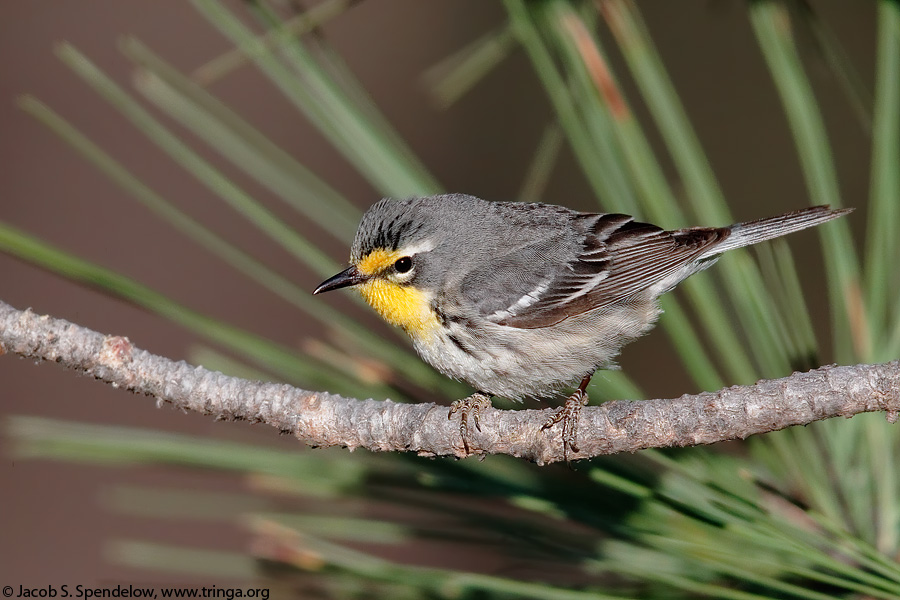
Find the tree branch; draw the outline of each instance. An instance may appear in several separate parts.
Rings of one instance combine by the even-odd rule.
[[[448,420],[448,407],[431,403],[409,404],[347,398],[324,392],[304,391],[285,384],[251,382],[147,353],[133,346],[127,338],[101,334],[62,320],[18,310],[0,301],[0,352],[56,362],[109,383],[178,407],[225,419],[265,423],[292,434],[307,445],[360,447],[375,451],[413,451],[423,455],[465,456],[457,419]],[[653,447],[685,446],[737,439],[837,416],[849,417],[862,412],[886,411],[889,422],[895,423],[900,413],[900,360],[878,365],[830,366],[780,379],[669,400],[615,401],[584,409],[579,420],[579,453],[568,453],[572,460]],[[508,454],[544,464],[564,460],[560,428],[540,429],[552,411],[486,409],[480,417],[480,431],[470,427],[469,450],[481,454]]]

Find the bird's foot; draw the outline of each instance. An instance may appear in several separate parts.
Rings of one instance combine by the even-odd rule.
[[[577,444],[577,434],[578,422],[581,411],[588,403],[588,396],[584,389],[579,388],[566,400],[565,404],[556,411],[544,424],[541,429],[545,430],[562,421],[562,435],[564,460],[568,461],[568,451],[579,452]]]
[[[459,429],[466,454],[470,454],[469,445],[469,417],[471,417],[475,427],[478,431],[481,431],[479,419],[483,409],[492,407],[491,398],[488,394],[477,392],[466,398],[455,401],[451,404],[448,415],[448,419],[452,418],[455,413],[460,412],[460,425]]]

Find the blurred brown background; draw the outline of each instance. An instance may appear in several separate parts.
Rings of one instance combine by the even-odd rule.
[[[0,2],[0,218],[71,252],[138,280],[186,305],[288,345],[297,344],[308,332],[294,309],[259,289],[154,218],[39,124],[16,108],[16,96],[29,92],[58,111],[165,196],[310,290],[319,282],[220,203],[145,140],[53,56],[53,45],[66,39],[127,86],[130,69],[116,48],[120,36],[131,33],[184,71],[192,70],[230,47],[186,2],[122,0],[60,1]],[[419,76],[428,67],[500,23],[505,18],[500,3],[481,0],[366,0],[326,26],[325,32],[381,108],[446,189],[498,200],[514,199],[551,111],[524,55],[519,51],[451,109],[441,112],[432,108]],[[695,0],[686,2],[642,4],[647,22],[737,218],[752,218],[809,203],[786,123],[740,2]],[[114,539],[202,540],[204,545],[238,550],[246,542],[238,533],[200,524],[192,530],[119,515],[104,508],[105,497],[114,482],[229,489],[237,484],[226,477],[172,469],[114,469],[13,459],[7,438],[1,440],[0,585],[172,581],[177,578],[113,566],[104,557],[105,544]],[[265,428],[219,423],[199,416],[182,414],[57,368],[5,356],[0,359],[0,416],[29,415],[185,432],[291,448],[296,443]],[[61,317],[105,333],[127,335],[137,346],[177,359],[184,358],[193,338],[160,318],[0,255],[0,298],[17,307]],[[216,83],[212,90],[294,156],[364,208],[376,199],[375,191],[249,66]],[[798,34],[821,98],[846,204],[862,206],[867,191],[868,138],[853,118],[844,95],[802,31]],[[665,396],[692,391],[661,331],[627,348],[621,362],[652,395]],[[872,81],[874,9],[865,2],[812,2],[836,34],[869,87]],[[590,210],[590,195],[570,154],[563,152],[544,200]],[[822,289],[820,262],[813,234],[790,242],[811,268],[802,270],[814,298]],[[239,173],[233,176],[299,230],[305,226]],[[330,245],[327,252],[342,259],[348,250]],[[823,319],[827,309],[816,305],[816,316]]]

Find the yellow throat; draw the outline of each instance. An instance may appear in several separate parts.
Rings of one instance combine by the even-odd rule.
[[[356,286],[365,300],[370,305],[390,324],[401,327],[410,335],[416,338],[428,338],[440,322],[430,306],[430,295],[411,286],[399,284],[379,275],[391,267],[397,259],[403,256],[401,252],[378,249],[370,253],[356,265],[361,274],[373,276],[373,278]]]

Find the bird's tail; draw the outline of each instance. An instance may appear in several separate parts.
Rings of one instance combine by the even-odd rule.
[[[730,232],[727,238],[720,243],[712,247],[710,254],[720,254],[726,251],[754,244],[785,235],[830,221],[851,212],[853,208],[833,209],[826,205],[807,208],[773,217],[765,218],[733,225],[729,228]]]

